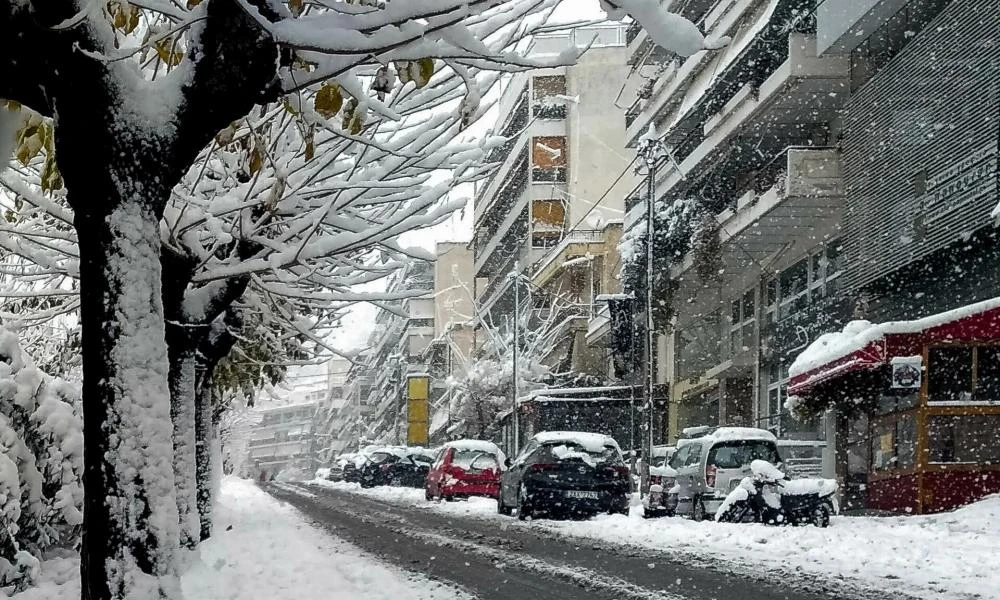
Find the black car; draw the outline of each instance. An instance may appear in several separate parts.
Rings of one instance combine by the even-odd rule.
[[[618,444],[611,438],[601,434],[570,432],[543,432],[534,436],[513,461],[502,476],[498,510],[502,514],[511,514],[516,508],[519,518],[524,519],[539,514],[591,515],[600,512],[628,514],[631,484],[629,470],[624,462]]]
[[[359,470],[359,479],[361,486],[367,488],[384,485],[401,487],[423,488],[433,460],[425,451],[397,448],[384,448],[371,453],[365,463]]]

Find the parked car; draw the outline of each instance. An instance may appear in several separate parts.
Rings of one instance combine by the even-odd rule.
[[[328,478],[331,481],[344,481],[346,478],[346,471],[349,464],[351,464],[353,469],[354,454],[342,454],[335,458],[331,467]]]
[[[699,436],[678,441],[677,449],[668,464],[677,473],[675,485],[667,492],[677,496],[666,500],[673,505],[675,514],[702,520],[715,514],[730,491],[738,486],[744,477],[751,475],[751,463],[755,460],[763,460],[775,464],[781,463],[775,437],[771,432],[762,429],[739,427],[721,427],[717,428],[700,428],[696,433],[688,430],[688,434]]]
[[[493,442],[476,440],[459,440],[446,443],[437,453],[426,480],[425,495],[428,500],[437,499],[449,500],[479,496],[494,498],[499,497],[500,475],[506,458],[503,453]]]
[[[401,487],[423,487],[433,459],[424,449],[420,448],[385,447],[377,450],[370,455],[360,470],[359,480],[362,487],[370,488],[375,486],[386,485]]]
[[[497,512],[510,515],[516,508],[520,520],[542,513],[594,514],[601,511],[628,514],[631,484],[629,470],[614,439],[606,435],[580,432],[543,432],[536,435],[528,442],[501,477],[501,486]]]

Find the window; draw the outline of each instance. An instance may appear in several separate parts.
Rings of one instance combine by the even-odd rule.
[[[532,167],[532,181],[539,182],[566,182],[567,151],[566,136],[537,136],[532,139],[531,163]]]
[[[730,355],[732,356],[747,349],[753,342],[754,336],[755,306],[755,299],[754,290],[750,289],[741,298],[731,303],[730,342]]]
[[[839,279],[843,266],[841,242],[835,239],[809,253],[806,257],[780,272],[774,277],[766,281],[763,294],[765,316],[773,322],[780,321],[802,310],[810,303],[836,292],[839,288]]]
[[[675,470],[685,465],[693,445],[689,445],[679,448],[671,458],[668,464]]]
[[[738,469],[750,464],[754,460],[764,460],[776,465],[781,461],[775,446],[772,442],[749,440],[729,442],[716,445],[709,453],[708,462],[721,469]]]
[[[988,464],[1000,463],[1000,444],[996,443],[995,434],[1000,426],[1000,415],[946,415],[942,416],[929,416],[928,421],[929,447],[929,461],[933,463],[965,463]]]
[[[916,434],[915,419],[913,413],[883,420],[873,426],[872,449],[872,465],[875,471],[883,471],[905,469],[911,468],[915,463]]]
[[[975,347],[951,346],[945,347],[931,347],[928,351],[928,402],[967,402],[972,400],[974,357]]]
[[[566,95],[566,76],[557,76],[539,76],[533,78],[533,116],[542,119],[564,119],[567,115],[567,108],[564,100],[557,97]]]
[[[536,200],[532,202],[532,246],[538,248],[553,247],[562,239],[566,225],[566,209],[563,200],[552,199],[554,200]]]
[[[691,466],[699,464],[700,461],[702,448],[700,444],[692,444],[690,447],[691,449],[687,457],[685,462],[685,466]]]

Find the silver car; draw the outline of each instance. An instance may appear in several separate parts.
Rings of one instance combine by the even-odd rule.
[[[780,461],[775,435],[765,430],[739,427],[722,427],[703,430],[699,437],[678,440],[676,451],[668,463],[677,473],[675,486],[667,492],[676,495],[676,514],[690,517],[695,520],[702,520],[714,514],[730,491],[751,473],[750,464],[753,460],[761,459],[778,465]]]

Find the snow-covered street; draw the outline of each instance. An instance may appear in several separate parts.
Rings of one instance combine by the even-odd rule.
[[[987,567],[1000,544],[1000,497],[994,496],[955,512],[913,517],[835,517],[829,529],[810,527],[767,527],[762,525],[697,522],[679,518],[642,519],[640,507],[633,506],[630,516],[601,515],[586,521],[538,520],[527,524],[498,514],[493,500],[474,498],[466,502],[426,502],[422,490],[384,487],[364,490],[353,484],[314,481],[310,484],[431,512],[500,523],[503,528],[528,528],[556,534],[660,551],[669,556],[700,563],[710,558],[724,560],[726,568],[746,573],[783,573],[858,588],[891,589],[894,598],[902,594],[938,599],[1000,598],[1000,573]]]
[[[200,558],[190,557],[182,582],[185,598],[201,600],[396,600],[402,598],[421,600],[464,600],[471,597],[459,589],[423,578],[387,564],[330,534],[307,523],[294,508],[271,497],[247,480],[229,478],[224,480],[217,515],[218,531],[200,549]],[[14,596],[17,600],[75,600],[80,597],[79,562],[73,558],[43,562],[42,585]]]

